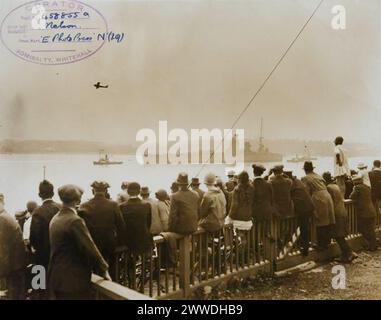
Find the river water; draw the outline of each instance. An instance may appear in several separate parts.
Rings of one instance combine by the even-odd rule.
[[[98,155],[94,154],[79,155],[57,154],[0,154],[0,193],[5,194],[6,208],[11,214],[24,209],[27,201],[34,200],[40,203],[38,196],[38,185],[43,177],[43,167],[46,166],[46,178],[57,187],[70,183],[80,185],[85,191],[83,200],[91,199],[91,191],[90,184],[95,180],[105,180],[111,185],[110,193],[113,198],[120,192],[121,181],[137,181],[142,185],[148,185],[153,192],[160,188],[165,188],[168,192],[172,182],[176,179],[178,172],[183,171],[188,173],[190,178],[195,175],[202,169],[199,177],[201,181],[206,173],[212,172],[221,177],[225,177],[225,165],[208,165],[204,167],[200,165],[141,165],[136,162],[135,156],[121,155],[116,155],[110,159],[123,161],[123,165],[97,166],[93,165],[93,161],[98,159]],[[333,157],[320,157],[314,163],[317,173],[333,170]],[[287,159],[293,156],[284,156],[284,166],[293,170],[295,175],[299,177],[304,173],[302,169],[303,163],[287,163]],[[370,168],[375,157],[349,158],[350,166],[354,169],[359,162],[365,162]],[[246,170],[252,175],[251,165],[247,165]],[[268,168],[274,164],[263,164]],[[55,196],[57,202],[59,197]]]

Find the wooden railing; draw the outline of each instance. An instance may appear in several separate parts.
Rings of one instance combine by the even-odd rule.
[[[298,229],[298,219],[293,217],[288,219],[267,221],[255,223],[250,231],[236,231],[231,224],[226,224],[220,232],[210,233],[200,230],[189,236],[183,236],[176,234],[166,234],[166,238],[172,236],[176,249],[169,250],[168,242],[162,235],[154,237],[154,245],[150,253],[135,256],[125,247],[117,248],[113,269],[111,273],[115,275],[115,282],[107,281],[93,274],[92,283],[95,299],[126,299],[130,300],[137,299],[187,298],[193,290],[199,287],[224,281],[233,276],[247,276],[262,272],[272,275],[280,261],[285,259],[280,255],[285,251],[283,246],[292,244]],[[352,201],[346,199],[345,204],[348,215],[349,240],[359,237],[357,226],[356,212]],[[300,254],[295,244],[286,252],[286,258]],[[315,229],[312,223],[311,228],[311,244],[315,243]],[[378,215],[376,221],[376,228],[380,229],[381,219]],[[172,257],[173,263],[168,257]]]
[[[286,219],[255,223],[250,231],[236,231],[231,224],[225,225],[221,231],[214,233],[210,233],[200,230],[189,236],[174,235],[177,248],[175,254],[177,262],[170,264],[164,254],[167,249],[167,243],[163,236],[155,236],[154,241],[154,246],[151,254],[132,256],[125,247],[117,249],[115,272],[119,283],[150,297],[159,298],[181,298],[188,297],[191,291],[200,286],[219,281],[231,276],[241,274],[252,274],[258,272],[272,273],[280,257],[285,245],[290,245],[298,227],[298,219],[294,217]],[[345,204],[348,214],[349,240],[358,236],[356,214],[352,201],[346,199]],[[296,255],[300,253],[295,245],[286,254],[291,255]],[[315,243],[315,227],[311,225],[311,244]],[[380,227],[380,218],[376,218],[377,227]]]

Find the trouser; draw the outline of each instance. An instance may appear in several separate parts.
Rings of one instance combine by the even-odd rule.
[[[347,179],[348,178],[344,175],[342,176],[337,176],[336,178],[336,182],[339,187],[341,192],[344,197],[345,195],[346,187],[346,183],[345,183]]]
[[[358,228],[359,232],[360,232],[365,240],[366,240],[368,248],[371,252],[377,249],[377,242],[375,230],[375,218],[363,218],[359,217],[357,218]]]
[[[9,299],[14,300],[25,300],[26,296],[25,270],[23,269],[12,272],[10,275],[9,274],[6,278],[6,284],[7,286]]]
[[[345,237],[336,237],[335,239],[340,248],[341,252],[341,255],[344,260],[346,260],[350,257],[352,253],[352,249],[350,247],[348,243],[345,239]]]
[[[299,218],[300,232],[299,244],[302,254],[305,255],[307,254],[310,246],[310,218],[307,216],[303,216]]]
[[[329,244],[331,243],[332,235],[332,231],[333,225],[328,225],[326,226],[317,226],[316,228],[317,244],[320,249],[327,249]]]

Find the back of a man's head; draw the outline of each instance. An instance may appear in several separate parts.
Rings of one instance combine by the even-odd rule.
[[[51,198],[54,196],[54,187],[49,181],[45,180],[43,180],[39,185],[39,195],[43,200]]]
[[[340,136],[339,136],[335,138],[335,145],[342,145],[344,141],[344,138]]]
[[[373,162],[373,166],[376,168],[380,168],[381,166],[381,161],[380,160],[376,160]]]

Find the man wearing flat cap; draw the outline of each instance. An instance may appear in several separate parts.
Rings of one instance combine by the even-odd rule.
[[[44,266],[47,271],[48,269],[50,254],[49,225],[52,219],[60,209],[60,205],[51,199],[54,197],[54,187],[48,180],[43,180],[39,185],[39,196],[42,201],[42,205],[35,209],[32,215],[30,230],[30,245],[33,249],[34,253],[34,260],[35,264]],[[35,295],[42,299],[46,298],[45,291],[42,291]]]
[[[92,271],[98,270],[99,274],[106,279],[111,280],[108,271],[108,264],[103,258],[93,240],[83,219],[78,216],[76,209],[81,200],[83,190],[75,185],[65,185],[58,189],[58,193],[62,203],[62,208],[53,218],[50,224],[50,239],[51,255],[48,273],[48,284],[52,298],[60,300],[83,300],[90,299],[91,285],[91,277]]]
[[[357,224],[359,232],[362,234],[367,243],[366,242],[365,248],[371,251],[377,250],[378,246],[376,238],[375,229],[376,210],[373,203],[372,198],[371,190],[368,186],[364,184],[362,176],[358,175],[352,177],[354,187],[350,197],[354,202],[354,204],[356,211]]]
[[[117,202],[110,200],[106,198],[106,193],[109,187],[108,182],[98,181],[94,181],[91,186],[94,197],[81,205],[78,211],[79,216],[83,218],[96,245],[104,258],[110,266],[110,273],[113,279],[115,279],[113,264],[113,255],[117,246],[125,244],[124,238],[125,236],[125,224],[123,219]]]
[[[198,226],[199,206],[200,200],[198,195],[195,191],[187,189],[189,185],[188,176],[186,173],[180,173],[178,177],[176,182],[179,187],[179,191],[171,195],[170,199],[169,227],[169,231],[185,235],[190,234],[196,231]]]

